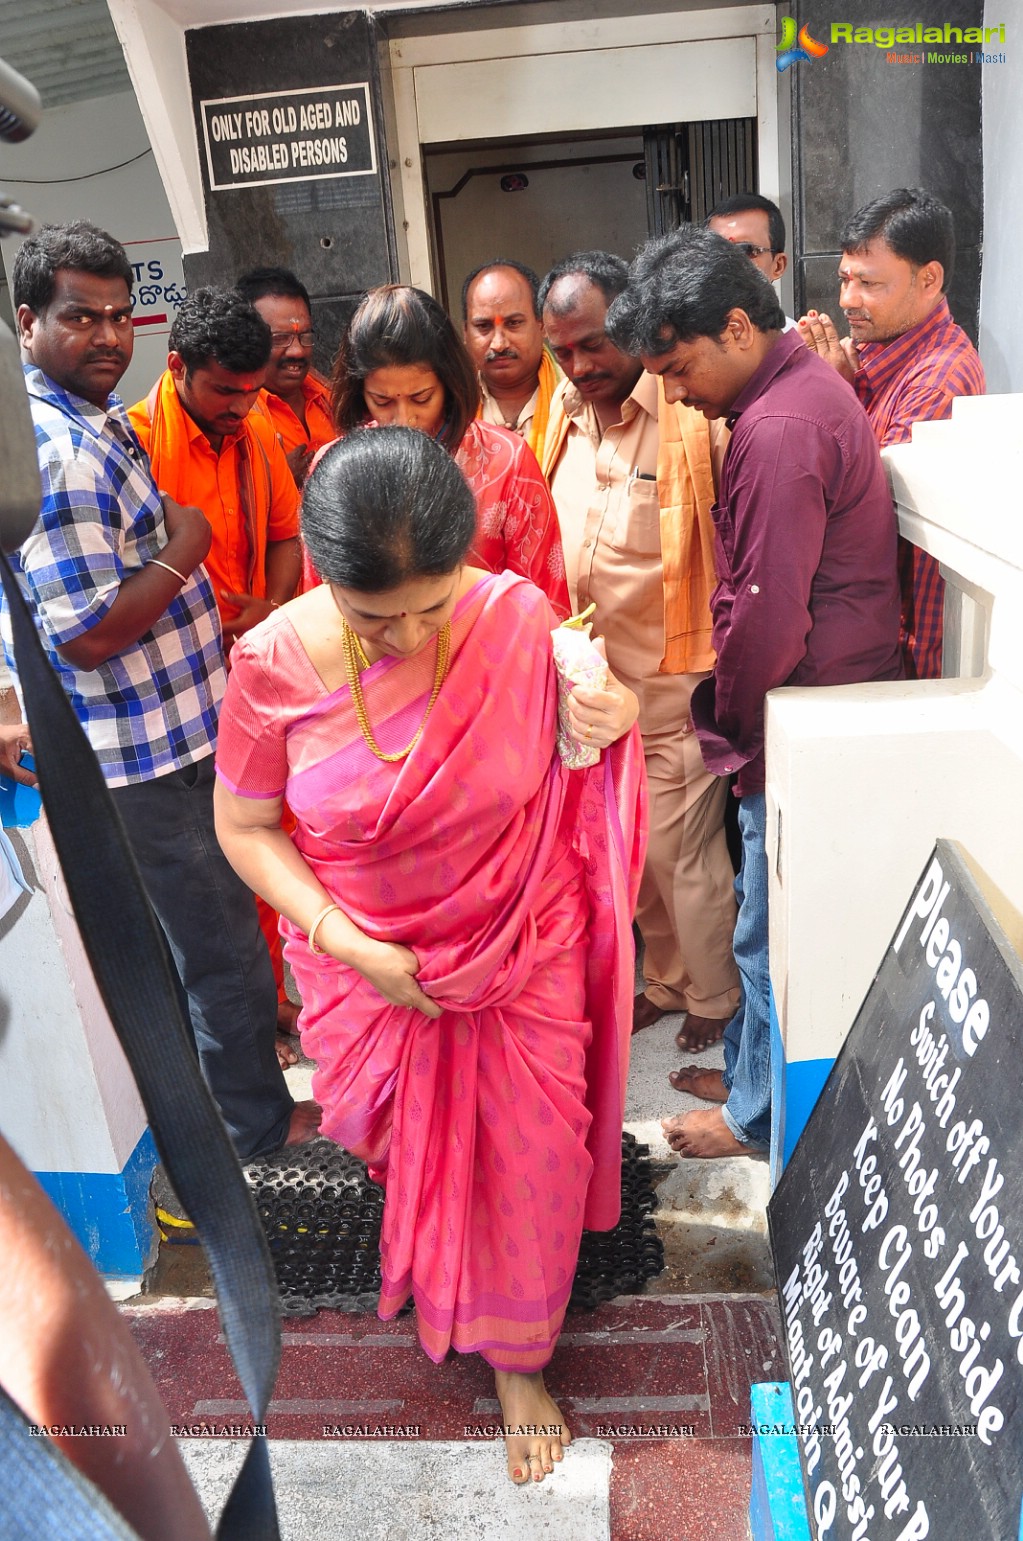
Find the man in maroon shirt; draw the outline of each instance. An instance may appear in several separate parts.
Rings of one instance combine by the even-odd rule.
[[[631,268],[629,287],[607,313],[608,336],[663,379],[667,401],[685,401],[711,419],[725,416],[732,431],[714,511],[719,581],[713,600],[716,670],[692,695],[692,717],[706,766],[717,774],[735,773],[743,845],[734,951],[742,982],[742,1002],[725,1033],[725,1071],[680,1071],[675,1086],[720,1106],[664,1121],[670,1145],[682,1156],[740,1155],[767,1144],[770,1131],[771,1074],[764,741],[765,694],[782,685],[830,685],[901,678],[895,515],[870,423],[851,389],[792,332],[782,335],[784,317],[771,285],[736,247],[712,232],[687,226],[647,244]]]
[[[854,214],[841,235],[840,301],[851,335],[841,341],[829,317],[812,311],[797,323],[804,341],[853,385],[866,410],[880,448],[909,441],[915,421],[949,419],[955,396],[984,394],[985,382],[981,361],[965,332],[953,321],[945,298],[956,257],[952,214],[944,204],[920,188],[896,189]],[[902,605],[901,641],[908,675],[915,678],[941,678],[944,586],[937,559],[900,537],[899,564]]]

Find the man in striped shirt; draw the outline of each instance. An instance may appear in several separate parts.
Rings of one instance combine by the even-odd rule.
[[[44,226],[21,247],[14,262],[13,293],[42,481],[41,517],[12,561],[46,651],[97,755],[179,975],[202,1069],[241,1158],[268,1152],[316,1132],[318,1108],[292,1102],[275,1054],[276,999],[270,962],[252,898],[219,851],[212,816],[213,752],[225,675],[220,625],[210,583],[202,564],[210,545],[211,529],[202,512],[160,493],[114,388],[130,362],[133,342],[131,311],[132,269],[120,244],[90,224]],[[15,672],[6,603],[3,618],[5,652]]]
[[[946,297],[956,255],[951,211],[924,189],[896,189],[855,213],[841,234],[840,303],[852,335],[840,340],[828,316],[811,312],[798,323],[804,341],[849,380],[865,407],[880,448],[909,441],[915,421],[949,419],[955,396],[984,394],[984,372],[976,350],[950,313]],[[936,559],[900,537],[899,558],[902,611],[901,639],[908,678],[941,678],[944,585]]]

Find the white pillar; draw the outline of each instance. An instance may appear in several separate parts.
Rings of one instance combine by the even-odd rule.
[[[43,1186],[101,1272],[116,1278],[138,1278],[155,1252],[155,1233],[147,1194],[157,1155],[133,1078],[96,987],[73,915],[45,817],[39,814],[26,828],[7,828],[33,892],[23,897],[0,926],[0,1130]],[[111,912],[110,925],[117,925],[116,911]]]

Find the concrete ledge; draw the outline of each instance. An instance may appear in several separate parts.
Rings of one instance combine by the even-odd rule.
[[[610,1541],[609,1490],[612,1446],[600,1440],[575,1440],[562,1465],[541,1483],[518,1488],[507,1478],[503,1442],[488,1444],[408,1440],[354,1441],[271,1440],[269,1448],[283,1536],[290,1541],[335,1541],[342,1535],[372,1541],[527,1541],[532,1537],[555,1536],[560,1541]],[[179,1448],[210,1518],[220,1514],[231,1481],[241,1465],[245,1442],[220,1439],[182,1439]]]

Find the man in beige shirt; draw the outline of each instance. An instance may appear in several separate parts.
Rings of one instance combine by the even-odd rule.
[[[666,406],[658,381],[612,344],[604,332],[605,311],[627,284],[627,264],[609,253],[576,253],[555,267],[539,287],[543,321],[550,350],[567,377],[554,394],[543,462],[558,512],[574,610],[595,602],[594,633],[604,635],[610,666],[638,695],[650,795],[650,844],[636,916],[645,944],[646,992],[635,999],[634,1032],[672,1011],[689,1013],[677,1039],[680,1048],[693,1052],[718,1040],[738,1006],[738,977],[731,950],[735,919],[733,876],[723,825],[728,782],[706,771],[688,713],[691,691],[711,670],[709,594],[713,583],[709,511],[713,496],[710,427],[699,414]]]
[[[470,272],[463,285],[462,296],[464,339],[479,375],[482,401],[479,416],[486,422],[513,430],[523,437],[539,461],[542,457],[544,438],[552,396],[561,375],[545,350],[537,296],[539,279],[531,268],[511,259],[499,258]]]

